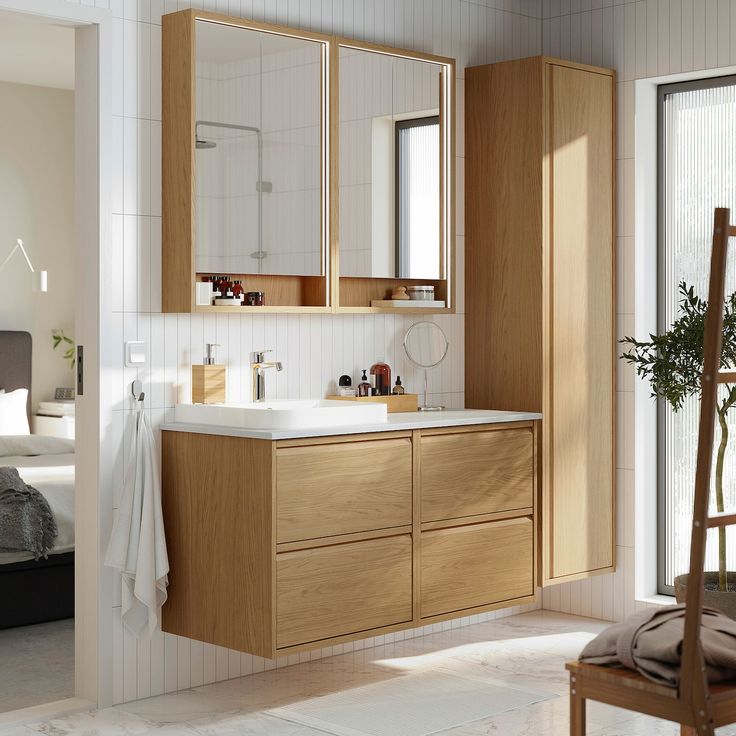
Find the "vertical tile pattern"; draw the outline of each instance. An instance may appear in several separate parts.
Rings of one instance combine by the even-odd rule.
[[[111,383],[114,491],[112,499],[103,499],[102,513],[114,514],[123,485],[130,430],[129,382],[136,378],[143,380],[148,414],[155,429],[170,416],[175,402],[190,400],[190,365],[202,361],[205,342],[218,342],[228,370],[228,389],[231,400],[247,398],[250,388],[247,368],[251,350],[271,347],[286,368],[268,388],[276,398],[300,398],[322,395],[333,389],[336,377],[345,372],[357,376],[359,370],[383,356],[411,390],[420,386],[420,377],[402,356],[401,337],[413,320],[404,315],[193,315],[160,313],[161,238],[161,15],[194,5],[210,10],[454,57],[458,64],[458,127],[462,126],[464,67],[540,53],[544,10],[542,0],[376,0],[370,3],[243,0],[95,0],[96,5],[113,11],[113,120],[112,243],[111,313],[105,316],[105,328],[113,330],[115,350]],[[112,611],[113,699],[117,703],[283,666],[294,657],[271,661],[158,632],[150,641],[136,642],[122,630],[118,579]],[[451,407],[464,407],[463,228],[463,138],[458,130],[457,191],[458,315],[436,317],[452,343],[447,361],[430,376],[431,399]],[[517,613],[529,608],[514,608],[390,635],[402,639]],[[149,346],[150,364],[139,371],[123,367],[123,340],[144,339]],[[381,637],[296,656],[296,661],[364,648],[390,639]],[[595,37],[586,47],[597,47]]]
[[[617,336],[632,335],[634,316],[634,80],[689,71],[702,71],[706,77],[709,69],[736,63],[736,44],[730,31],[736,24],[736,9],[731,2],[719,0],[601,0],[573,8],[564,0],[543,0],[542,43],[543,53],[585,63],[591,63],[613,68],[617,71],[617,236]],[[635,601],[634,588],[634,375],[630,366],[619,365],[617,384],[617,422],[618,444],[617,469],[617,551],[618,568],[615,574],[550,588],[543,593],[544,608],[617,620],[628,615],[644,605]],[[589,37],[595,40],[590,46],[586,41]]]

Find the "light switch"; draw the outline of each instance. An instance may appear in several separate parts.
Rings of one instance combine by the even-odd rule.
[[[127,367],[138,368],[145,365],[147,359],[145,342],[141,341],[127,341],[125,344],[125,364]]]

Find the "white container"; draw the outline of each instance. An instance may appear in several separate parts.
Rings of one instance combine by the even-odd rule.
[[[411,300],[424,301],[434,301],[435,297],[435,291],[434,286],[428,285],[420,285],[418,286],[411,286],[407,287],[407,293]]]
[[[197,306],[211,306],[213,297],[212,282],[196,282],[195,297],[195,302]]]

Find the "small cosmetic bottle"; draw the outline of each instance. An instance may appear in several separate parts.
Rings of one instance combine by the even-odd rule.
[[[392,390],[392,395],[403,395],[405,392],[404,388],[401,382],[400,376],[397,376],[395,384]]]
[[[363,369],[362,374],[361,381],[358,386],[358,396],[363,397],[372,395],[371,385],[368,381],[367,374],[367,369]]]
[[[340,376],[338,383],[338,396],[345,397],[356,397],[356,390],[352,386],[352,380],[350,376],[345,374],[345,375]]]

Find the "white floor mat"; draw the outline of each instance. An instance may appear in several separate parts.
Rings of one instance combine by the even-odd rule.
[[[438,671],[404,676],[304,701],[269,711],[274,716],[343,736],[424,736],[554,697],[552,693],[511,687],[490,678],[477,678]]]

